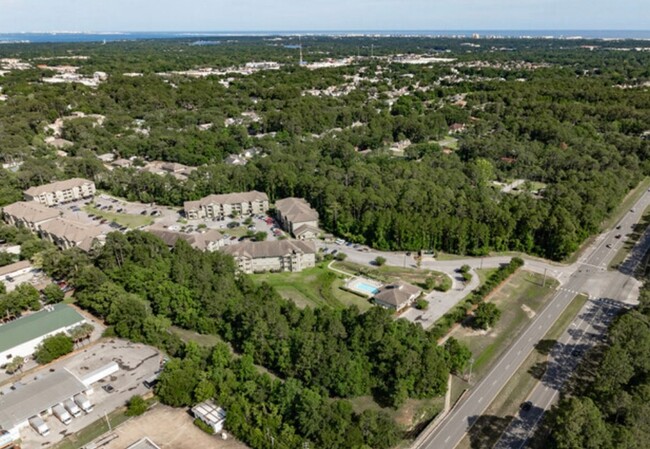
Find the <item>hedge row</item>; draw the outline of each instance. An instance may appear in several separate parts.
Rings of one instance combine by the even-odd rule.
[[[467,316],[470,310],[476,305],[480,303],[502,283],[506,279],[524,265],[523,259],[515,257],[507,264],[502,266],[489,277],[483,285],[476,289],[462,301],[438,320],[431,330],[432,335],[436,338],[441,338],[449,332],[454,324],[462,322]]]

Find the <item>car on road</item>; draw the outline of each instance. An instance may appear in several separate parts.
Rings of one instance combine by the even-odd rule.
[[[620,225],[616,226],[617,231],[619,229],[621,229],[621,227],[623,226]]]
[[[621,234],[617,234],[615,237],[616,239],[620,239],[621,238]]]
[[[610,243],[609,242],[606,246],[606,248],[612,248],[612,244]]]
[[[523,412],[527,412],[531,409],[533,404],[532,403],[531,401],[524,401],[526,402],[522,403],[520,407]]]
[[[629,212],[634,213],[635,211],[635,209],[633,208],[629,210],[631,211]]]

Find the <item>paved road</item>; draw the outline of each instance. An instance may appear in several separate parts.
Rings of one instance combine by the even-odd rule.
[[[558,267],[562,274],[563,285],[545,308],[513,343],[488,374],[477,384],[436,428],[425,430],[412,447],[419,449],[439,449],[454,448],[485,410],[527,357],[534,347],[544,336],[578,292],[587,291],[594,300],[588,302],[580,313],[581,320],[574,329],[567,330],[570,340],[564,335],[562,342],[565,346],[565,351],[555,352],[553,358],[560,366],[570,348],[572,353],[575,345],[588,345],[593,337],[583,337],[588,334],[601,335],[606,331],[606,323],[614,310],[609,302],[598,298],[608,298],[615,301],[633,302],[638,292],[638,284],[630,275],[633,264],[623,264],[625,273],[609,273],[605,271],[609,263],[622,244],[622,239],[616,239],[614,235],[629,233],[634,223],[638,222],[643,211],[650,203],[650,194],[646,192],[619,224],[620,229],[614,229],[601,234],[585,252],[578,262],[568,267]],[[521,446],[539,418],[536,413],[542,414],[554,400],[561,385],[574,367],[569,365],[564,369],[552,368],[536,396],[530,396],[534,406],[529,413],[528,427],[517,440]],[[632,253],[637,262],[650,244],[650,238],[643,238]],[[546,263],[534,268],[550,268]],[[512,443],[504,447],[522,447]],[[530,268],[532,264],[526,259],[526,267]],[[572,340],[578,334],[577,341]]]

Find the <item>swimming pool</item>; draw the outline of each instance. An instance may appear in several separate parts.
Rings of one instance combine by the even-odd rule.
[[[379,290],[378,288],[372,285],[367,284],[361,281],[360,281],[356,283],[354,287],[357,289],[370,294],[372,295],[376,294]]]

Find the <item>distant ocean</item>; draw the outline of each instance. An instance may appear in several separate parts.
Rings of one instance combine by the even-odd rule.
[[[255,31],[239,32],[235,31],[223,32],[216,31],[210,32],[124,32],[82,33],[71,32],[49,33],[0,33],[0,43],[63,43],[86,42],[105,42],[156,39],[175,39],[179,38],[196,39],[245,36],[278,36],[301,35],[346,36],[427,36],[468,38],[477,33],[480,37],[501,38],[537,38],[560,39],[631,39],[650,40],[650,30],[381,30],[325,31],[294,30],[296,31]]]

